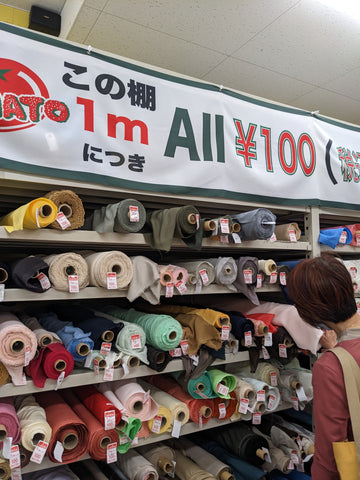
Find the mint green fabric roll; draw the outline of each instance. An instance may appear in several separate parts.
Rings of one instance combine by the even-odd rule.
[[[209,369],[209,373],[211,380],[213,389],[219,397],[224,398],[230,398],[230,393],[235,389],[236,385],[236,378],[232,375],[217,369]],[[218,384],[223,384],[229,389],[227,394],[225,395],[217,390]]]
[[[128,417],[128,421],[125,425],[121,430],[117,428],[119,435],[119,444],[117,450],[120,453],[126,453],[131,446],[132,441],[133,441],[140,429],[142,424],[141,420],[137,418]]]

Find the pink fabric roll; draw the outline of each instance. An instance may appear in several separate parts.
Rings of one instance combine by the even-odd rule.
[[[14,384],[17,385],[21,384],[23,368],[28,362],[34,358],[37,348],[37,339],[35,334],[28,328],[13,314],[9,312],[0,312],[0,358],[10,375]]]
[[[152,419],[158,412],[158,405],[149,394],[146,394],[144,390],[136,381],[120,380],[121,381],[112,382],[112,389],[118,399],[124,408],[122,412],[123,412],[125,416],[138,418],[142,421],[146,421]]]
[[[19,421],[14,405],[13,398],[9,397],[0,399],[0,420],[1,430],[6,432],[6,437],[12,437],[12,444],[16,444],[20,441],[21,435],[21,431]],[[0,450],[3,446],[3,442],[0,442]]]
[[[161,285],[166,286],[166,284],[170,282],[174,282],[173,271],[172,266],[170,265],[158,265],[158,268],[160,276],[160,281]]]
[[[180,281],[185,284],[187,282],[188,276],[188,272],[186,268],[177,266],[172,266],[173,268],[172,274],[174,279],[175,284],[179,281]]]
[[[124,411],[124,407],[120,401],[116,396],[112,389],[111,383],[102,383],[102,384],[95,385],[99,391],[117,408],[122,412]]]

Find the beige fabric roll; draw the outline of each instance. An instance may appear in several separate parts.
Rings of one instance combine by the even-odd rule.
[[[258,261],[258,265],[259,271],[266,273],[264,274],[268,276],[270,276],[272,272],[273,273],[277,271],[277,267],[276,262],[272,259],[263,260],[265,259],[259,259]]]
[[[34,396],[30,395],[24,397],[17,397],[15,400],[15,406],[16,408],[21,430],[21,443],[28,451],[33,451],[37,445],[38,441],[41,440],[45,442],[49,442],[52,434],[52,430],[46,419],[46,412],[36,401]]]
[[[157,470],[159,474],[160,478],[168,478],[168,475],[172,477],[175,469],[175,453],[173,449],[166,445],[160,442],[150,445],[145,445],[137,448],[137,451],[151,463]]]
[[[123,473],[129,477],[129,480],[146,480],[144,479],[158,480],[159,476],[154,466],[144,457],[135,451],[135,449],[130,449],[125,453],[118,456],[118,464]]]
[[[299,240],[301,236],[301,231],[297,223],[293,222],[294,223],[289,223],[281,225],[276,225],[275,228],[275,233],[277,240],[284,241],[290,241],[290,231],[294,231],[295,232],[296,240]]]
[[[77,275],[79,288],[82,289],[89,285],[89,269],[86,261],[81,255],[71,252],[54,255],[44,257],[43,259],[49,266],[49,278],[54,288],[54,289],[62,291],[69,291],[69,284],[68,275]]]
[[[47,193],[45,197],[49,199],[56,205],[58,212],[62,212],[70,223],[66,230],[70,230],[77,229],[83,226],[84,222],[85,212],[83,206],[82,201],[74,191],[68,190],[55,190]],[[62,229],[60,225],[57,221],[55,221],[49,225],[49,227],[60,230]]]
[[[176,457],[176,463],[175,472],[177,476],[180,480],[216,480],[216,477],[209,473],[204,470],[199,466],[192,460],[181,453],[179,449],[175,451]]]
[[[108,251],[106,252],[101,252],[86,254],[84,256],[89,269],[89,284],[98,287],[107,288],[107,275],[110,271],[116,274],[117,290],[121,290],[126,289],[132,280],[133,272],[132,262],[128,256],[122,252],[118,251]]]

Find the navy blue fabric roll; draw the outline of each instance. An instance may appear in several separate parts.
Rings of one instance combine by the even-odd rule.
[[[344,231],[347,235],[345,242],[342,244],[350,244],[353,238],[351,231],[346,227],[338,227],[340,228],[321,229],[319,236],[319,243],[327,245],[334,249],[339,243],[340,238]]]
[[[246,350],[249,348],[241,345],[241,341],[244,341],[245,337],[245,332],[251,332],[253,338],[254,337],[255,331],[254,324],[251,320],[247,318],[240,312],[230,311],[231,312],[226,312],[230,317],[231,328],[231,332],[239,342],[239,350]]]
[[[299,263],[305,259],[297,259],[299,260],[295,260],[283,261],[282,259],[280,263],[279,261],[279,265],[284,265],[288,267],[291,270],[297,266],[298,264]]]
[[[269,473],[270,480],[311,480],[311,476],[310,476],[305,473],[294,470],[290,473],[289,474],[285,474],[281,472],[278,470],[274,470]]]

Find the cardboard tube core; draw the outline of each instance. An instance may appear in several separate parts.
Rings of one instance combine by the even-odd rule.
[[[140,362],[139,358],[135,357],[130,357],[129,364],[130,367],[135,367],[139,366]]]
[[[231,338],[228,340],[228,345],[230,348],[234,348],[236,344],[236,340],[235,340]]]
[[[52,339],[48,336],[47,335],[43,335],[40,339],[40,346],[46,346],[52,343]]]
[[[289,348],[293,346],[294,344],[290,339],[286,339],[284,343],[287,349],[288,348]]]
[[[116,368],[120,367],[121,363],[121,359],[118,359],[114,361],[113,366],[115,368]]]
[[[87,344],[80,342],[81,343],[77,344],[76,349],[77,353],[81,356],[87,356],[90,350],[89,346]]]
[[[185,412],[182,411],[180,412],[176,415],[176,420],[180,421],[181,423],[185,418]]]
[[[7,430],[5,426],[6,425],[0,424],[0,441],[3,441],[7,436]]]
[[[267,326],[262,324],[263,325],[259,325],[258,330],[260,334],[266,335],[268,332],[268,328]]]
[[[256,407],[256,411],[261,412],[259,413],[264,414],[266,410],[266,406],[264,402],[259,402],[259,403]]]
[[[106,449],[107,447],[111,442],[111,438],[109,437],[103,437],[100,442],[100,446],[102,449]]]
[[[234,480],[234,476],[228,471],[226,470],[222,470],[224,471],[220,472],[219,479],[222,480]]]
[[[73,433],[72,433],[65,436],[62,442],[63,447],[67,450],[71,450],[75,448],[77,445],[79,440],[77,435]]]
[[[158,467],[166,474],[173,472],[174,468],[173,464],[165,457],[160,457],[158,460]]]
[[[256,456],[257,456],[263,460],[265,459],[265,457],[266,453],[261,449],[260,448],[256,450]]]
[[[107,364],[105,359],[100,357],[95,357],[98,359],[98,363],[99,369],[105,369],[107,365]]]
[[[39,441],[43,441],[45,439],[45,435],[42,433],[39,432],[37,433],[33,436],[32,441],[33,445],[35,446],[37,445]]]
[[[111,342],[114,338],[114,332],[111,331],[111,330],[107,330],[103,332],[101,336],[102,340],[104,340],[106,342]]]
[[[196,388],[197,390],[202,391],[205,389],[205,385],[202,383],[200,382],[196,384]]]
[[[3,268],[0,268],[0,283],[5,283],[8,279],[8,275],[7,271]]]
[[[133,406],[132,410],[135,412],[141,412],[143,408],[143,403],[140,401],[136,401]]]
[[[66,204],[62,204],[58,206],[58,211],[63,213],[66,217],[70,217],[72,214],[72,209],[70,205]]]
[[[55,370],[60,372],[64,370],[66,370],[65,369],[67,365],[65,361],[63,360],[59,360],[55,362],[54,366]]]
[[[167,283],[172,282],[173,279],[172,278],[169,274],[164,274],[163,277],[163,281]]]
[[[241,228],[241,227],[240,223],[235,222],[235,224],[234,222],[232,226],[233,228],[233,232],[236,233],[240,232]]]
[[[201,415],[205,418],[209,418],[211,416],[212,412],[211,408],[206,406],[202,406],[200,410]]]
[[[121,266],[117,264],[115,264],[114,266],[113,264],[111,271],[117,274],[118,275],[120,275],[122,270]]]
[[[230,324],[229,323],[228,318],[226,317],[219,317],[219,323],[221,326],[226,325]]]
[[[161,352],[157,357],[156,360],[156,364],[162,364],[165,360],[165,352]]]
[[[176,331],[171,331],[169,335],[169,339],[172,340],[174,340],[176,337]]]
[[[22,351],[25,347],[24,342],[20,339],[15,339],[11,344],[11,346],[10,347],[12,352],[18,353],[22,352]]]
[[[6,474],[5,470],[1,467],[0,468],[0,478],[4,478],[4,479],[6,478]]]
[[[228,265],[225,269],[225,273],[228,275],[230,275],[232,272],[232,268],[229,266]]]
[[[187,216],[188,223],[189,223],[193,225],[196,223],[196,216],[195,214],[191,214]]]
[[[52,215],[53,211],[53,208],[49,205],[46,204],[39,208],[39,216],[43,217],[44,218],[48,217],[48,216]]]
[[[254,390],[250,389],[246,389],[244,395],[244,397],[250,400],[253,400],[255,398],[255,394]]]
[[[73,266],[69,265],[65,268],[65,273],[68,277],[70,275],[74,275],[75,273],[75,268]]]
[[[300,382],[294,380],[294,381],[291,382],[291,389],[292,387],[295,391],[296,390],[300,389],[302,385],[301,384]]]
[[[215,231],[216,227],[216,222],[212,220],[209,220],[204,222],[204,230],[207,231]]]
[[[150,472],[147,476],[147,480],[155,480],[155,476],[153,472]]]

